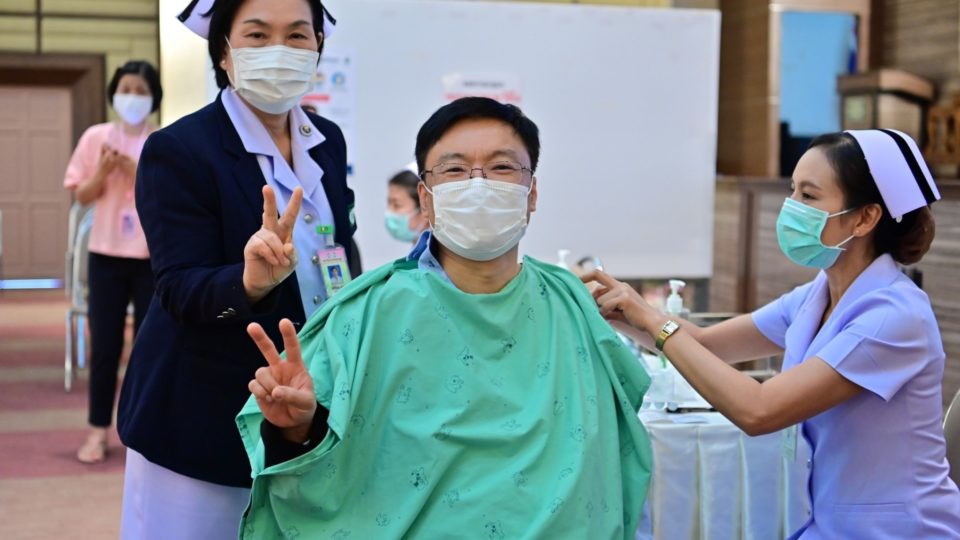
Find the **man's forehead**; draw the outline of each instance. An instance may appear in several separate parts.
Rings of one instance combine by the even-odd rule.
[[[439,139],[428,152],[428,157],[433,163],[458,159],[492,159],[498,157],[524,162],[529,161],[527,149],[512,125],[496,119],[478,118],[463,120],[450,127]],[[443,156],[442,160],[434,156]]]

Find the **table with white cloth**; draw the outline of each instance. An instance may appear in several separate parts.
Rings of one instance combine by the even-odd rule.
[[[804,524],[809,515],[810,505],[807,490],[811,450],[802,437],[795,437],[796,429],[755,437],[748,436],[717,412],[666,413],[659,411],[641,411],[639,416],[649,434],[653,451],[653,469],[650,490],[636,538],[662,540],[783,539]]]

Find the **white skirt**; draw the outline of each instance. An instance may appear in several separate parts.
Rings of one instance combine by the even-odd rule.
[[[234,540],[238,538],[240,520],[249,500],[250,489],[223,486],[191,478],[152,463],[136,451],[127,448],[120,539],[125,540],[216,540],[225,539]]]

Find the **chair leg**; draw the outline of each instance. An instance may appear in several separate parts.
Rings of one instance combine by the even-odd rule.
[[[73,336],[74,328],[72,312],[68,312],[66,316],[65,325],[65,346],[64,369],[64,387],[66,392],[70,392],[72,388],[73,376]]]
[[[86,368],[88,358],[87,354],[86,325],[87,319],[86,315],[80,314],[77,319],[77,328],[76,332],[77,348],[77,367],[80,369]]]

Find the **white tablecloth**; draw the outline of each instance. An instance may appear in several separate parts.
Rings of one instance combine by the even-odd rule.
[[[640,416],[650,436],[653,452],[654,465],[647,505],[636,539],[675,540],[782,539],[803,525],[809,514],[810,507],[807,492],[810,450],[802,437],[798,437],[794,455],[781,432],[751,438],[718,413],[697,413],[671,414],[643,411]]]

